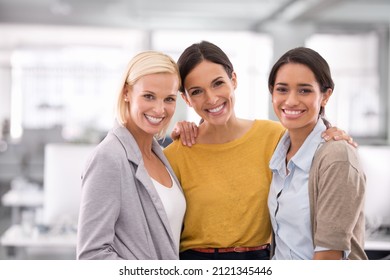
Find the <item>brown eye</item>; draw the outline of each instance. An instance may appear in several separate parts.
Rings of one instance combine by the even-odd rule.
[[[215,87],[216,85],[216,87],[221,85],[225,83],[223,82],[225,81],[219,80],[215,82],[214,85]]]
[[[171,103],[176,101],[176,99],[172,97],[169,97],[165,99],[166,102]]]
[[[283,87],[276,87],[274,90],[278,93],[279,93],[283,94],[288,92],[287,88]]]
[[[299,92],[300,94],[305,95],[309,94],[313,91],[310,89],[301,89]]]
[[[192,96],[200,94],[202,91],[199,89],[197,89],[190,92],[191,97]]]
[[[155,97],[151,94],[147,94],[143,95],[144,98],[148,100],[153,100],[154,98]]]

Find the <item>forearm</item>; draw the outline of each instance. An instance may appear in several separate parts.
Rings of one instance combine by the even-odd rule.
[[[343,251],[329,250],[325,251],[318,251],[314,253],[313,259],[316,260],[339,260],[343,259]]]

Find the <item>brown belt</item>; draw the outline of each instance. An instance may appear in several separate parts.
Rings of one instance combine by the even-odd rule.
[[[189,249],[191,250],[204,253],[213,253],[217,252],[220,253],[239,252],[243,252],[256,251],[263,250],[269,248],[269,244],[265,244],[260,246],[254,247],[241,247],[221,248],[193,248]]]

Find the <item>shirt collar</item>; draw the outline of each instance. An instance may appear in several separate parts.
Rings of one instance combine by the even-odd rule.
[[[321,136],[322,132],[326,131],[326,127],[321,119],[320,119],[312,131],[308,136],[298,151],[291,159],[294,163],[297,166],[305,172],[309,172],[312,162],[315,153],[320,144],[324,142],[324,140]]]
[[[319,120],[316,125],[312,131],[308,136],[298,151],[290,160],[299,168],[306,172],[309,172],[314,155],[320,143],[324,142],[321,136],[322,132],[326,130],[326,126],[324,125],[323,121]],[[284,170],[285,164],[286,155],[291,143],[289,133],[290,132],[286,131],[276,147],[274,154],[271,159],[269,167],[274,172]]]
[[[290,139],[288,130],[286,130],[283,135],[278,144],[271,159],[270,164],[269,166],[271,170],[275,172],[279,170],[280,173],[283,169],[284,169],[286,156],[288,150],[290,146]]]

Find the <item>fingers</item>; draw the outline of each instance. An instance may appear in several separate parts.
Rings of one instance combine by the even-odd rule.
[[[184,145],[191,146],[194,144],[195,144],[195,139],[197,135],[197,127],[195,123],[191,122],[182,122],[182,131],[181,135],[182,141]]]
[[[335,137],[337,138],[338,136],[339,133],[340,135],[341,130],[339,130],[335,127],[330,127],[332,128],[329,128],[325,131],[322,133],[322,138],[326,141],[328,141],[334,138]],[[337,140],[338,140],[338,139],[334,139]]]
[[[348,143],[350,144],[356,148],[357,146],[358,148],[358,145],[351,136],[350,138],[349,136]]]
[[[349,139],[349,135],[343,130],[340,129],[336,127],[330,127],[332,128],[328,128],[324,133],[323,131],[322,137],[327,141],[333,139],[337,141],[340,140],[347,140]]]
[[[325,141],[328,141],[332,138],[325,133],[327,132],[323,132],[321,136]]]
[[[187,146],[191,146],[195,144],[195,140],[198,134],[198,128],[195,123],[191,122],[183,121],[176,123],[173,130],[171,134],[171,139],[175,140],[180,138],[183,145]]]
[[[175,128],[174,128],[171,133],[170,136],[172,139],[173,140],[175,140],[179,138],[180,134],[179,129]]]
[[[322,133],[322,137],[323,137],[325,141],[333,140],[337,141],[341,140],[345,140],[351,145],[355,147],[359,146],[358,145],[353,139],[352,137],[348,135],[345,131],[340,129],[336,127],[333,127],[326,130],[326,131]]]
[[[180,126],[179,128],[178,123],[176,123],[172,131],[170,137],[171,135],[172,140],[176,140],[180,138]]]

